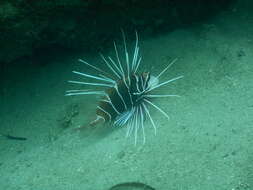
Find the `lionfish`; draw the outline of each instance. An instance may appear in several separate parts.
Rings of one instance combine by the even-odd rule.
[[[104,123],[108,122],[115,126],[126,126],[127,130],[126,137],[130,136],[130,134],[134,133],[135,143],[136,145],[139,130],[142,130],[143,142],[144,144],[146,140],[144,122],[148,117],[156,134],[157,127],[150,113],[149,107],[152,107],[159,111],[164,116],[169,119],[169,116],[158,106],[153,103],[153,99],[157,98],[172,97],[178,97],[178,95],[168,94],[152,94],[153,91],[178,79],[182,78],[184,76],[179,76],[160,83],[159,78],[175,63],[177,59],[175,59],[156,76],[151,75],[150,72],[138,72],[139,67],[142,59],[140,55],[138,34],[135,31],[136,40],[132,58],[130,58],[126,42],[126,38],[124,33],[122,30],[123,44],[123,59],[120,58],[118,48],[115,41],[114,43],[115,59],[109,56],[105,57],[102,53],[100,55],[108,71],[106,71],[81,59],[78,60],[97,73],[95,74],[91,74],[75,71],[72,72],[85,78],[94,80],[98,82],[72,81],[74,80],[67,81],[70,83],[82,85],[95,86],[102,87],[102,90],[86,90],[88,89],[70,90],[66,91],[66,96],[81,95],[101,95],[101,98],[96,108],[96,119],[90,122],[89,126],[94,126],[99,123]]]

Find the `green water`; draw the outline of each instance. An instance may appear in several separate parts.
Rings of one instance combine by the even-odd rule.
[[[141,40],[140,49],[143,59],[142,68],[158,74],[173,58],[178,58],[177,63],[164,75],[164,79],[184,75],[184,78],[166,87],[159,89],[161,93],[181,94],[180,98],[159,99],[155,102],[171,116],[169,121],[158,112],[152,109],[152,115],[157,127],[156,137],[150,122],[145,123],[146,135],[146,144],[139,143],[135,147],[133,137],[125,138],[126,128],[115,130],[108,126],[99,126],[94,129],[87,128],[80,132],[72,129],[88,123],[95,118],[95,109],[98,101],[97,97],[91,96],[65,97],[64,93],[70,86],[65,82],[72,77],[71,70],[83,68],[75,61],[79,58],[83,58],[97,64],[101,59],[88,54],[76,55],[71,55],[67,58],[57,60],[44,66],[39,71],[35,66],[25,67],[17,64],[15,71],[11,69],[6,71],[9,77],[1,98],[2,100],[0,109],[1,117],[0,125],[1,133],[25,137],[26,141],[10,140],[0,136],[0,189],[11,190],[45,189],[102,190],[107,190],[114,185],[127,182],[142,182],[158,190],[178,189],[201,190],[233,190],[249,190],[253,188],[253,127],[253,103],[252,99],[253,89],[253,27],[252,23],[253,15],[249,12],[240,9],[221,14],[207,23],[184,29],[174,31],[151,39]],[[140,187],[132,187],[132,189],[144,189]],[[131,189],[127,187],[121,189]]]

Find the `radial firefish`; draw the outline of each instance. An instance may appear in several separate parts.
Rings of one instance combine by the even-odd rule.
[[[126,137],[130,136],[130,134],[134,134],[136,144],[139,131],[142,131],[143,143],[145,143],[145,133],[144,122],[147,118],[153,127],[156,135],[157,127],[149,111],[149,106],[154,108],[167,118],[170,118],[161,108],[153,103],[154,98],[174,97],[178,97],[178,95],[170,94],[153,94],[153,91],[178,79],[182,78],[184,76],[179,76],[159,83],[159,78],[175,63],[177,59],[175,59],[156,76],[151,75],[150,72],[138,72],[139,66],[141,65],[142,57],[140,56],[138,35],[136,31],[136,40],[132,58],[130,59],[126,43],[126,40],[124,32],[122,32],[123,40],[123,58],[120,58],[118,51],[118,47],[114,41],[115,59],[111,58],[110,56],[106,57],[100,53],[100,55],[107,69],[103,69],[93,65],[81,59],[78,60],[97,73],[91,74],[75,71],[72,72],[85,78],[93,80],[97,82],[73,81],[73,80],[67,82],[71,83],[89,86],[94,86],[101,87],[101,90],[89,90],[85,89],[71,90],[66,91],[66,96],[81,95],[101,95],[101,98],[96,108],[96,116],[95,120],[91,121],[89,125],[93,126],[99,123],[109,122],[116,126],[126,126],[127,130]]]

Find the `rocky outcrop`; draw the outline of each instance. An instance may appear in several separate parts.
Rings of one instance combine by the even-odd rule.
[[[147,35],[172,29],[176,27],[182,26],[199,21],[212,15],[226,7],[230,4],[232,0],[207,0],[203,1],[199,0],[131,0],[62,0],[2,0],[0,3],[0,44],[1,48],[0,55],[0,62],[10,63],[21,57],[32,57],[46,53],[63,49],[72,50],[96,50],[101,46],[106,47],[107,42],[111,42],[111,37],[116,38],[120,33],[121,28],[127,31],[131,31],[136,29]]]

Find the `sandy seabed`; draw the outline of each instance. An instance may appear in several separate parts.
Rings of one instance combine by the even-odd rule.
[[[39,70],[34,66],[27,68],[17,64],[20,69],[7,70],[9,76],[1,100],[0,112],[1,116],[0,125],[0,133],[26,137],[25,141],[12,140],[0,137],[0,188],[6,190],[32,190],[37,189],[72,190],[107,190],[114,185],[127,182],[141,182],[149,185],[158,190],[204,190],[249,190],[253,188],[253,50],[253,15],[246,7],[242,7],[221,13],[207,23],[179,30],[147,40],[141,40],[140,46],[143,59],[142,68],[157,74],[174,58],[178,58],[177,63],[163,76],[163,80],[184,74],[184,78],[158,90],[162,94],[179,94],[180,98],[157,99],[155,103],[163,108],[171,116],[169,121],[157,111],[152,110],[152,116],[158,127],[156,137],[150,122],[145,122],[146,136],[146,144],[142,146],[142,139],[141,134],[135,147],[133,137],[125,138],[126,128],[114,129],[109,126],[99,126],[93,129],[88,128],[81,131],[74,131],[73,129],[94,119],[98,97],[91,96],[65,97],[63,93],[71,87],[66,81],[74,77],[71,71],[75,69],[82,71],[83,67],[75,61],[80,57],[92,63],[100,62],[99,58],[92,55],[71,56],[67,59],[60,59],[45,65]]]

